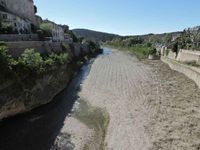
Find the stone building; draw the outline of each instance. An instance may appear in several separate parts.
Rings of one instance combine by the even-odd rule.
[[[23,19],[17,16],[10,13],[5,12],[1,11],[0,12],[0,18],[2,21],[1,26],[3,27],[1,28],[6,27],[11,27],[12,29],[12,33],[31,33],[31,22],[28,20],[27,19]]]
[[[15,15],[24,19],[30,20],[31,23],[35,25],[36,25],[36,19],[35,15],[36,11],[36,8],[33,3],[33,0],[0,0],[0,4],[2,9],[5,11]]]
[[[54,23],[53,25],[52,36],[53,41],[58,41],[56,42],[60,41],[58,42],[63,41],[64,41],[64,31],[62,27]]]
[[[33,1],[34,0],[0,0],[0,18],[2,31],[3,30],[7,28],[12,28],[12,32],[8,32],[11,33],[31,33],[32,30],[36,28],[35,27],[37,24],[35,13],[37,8],[34,6]]]

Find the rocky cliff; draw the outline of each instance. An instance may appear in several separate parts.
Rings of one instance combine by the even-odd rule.
[[[78,51],[80,52],[78,57],[74,55],[70,58],[70,62],[63,64],[55,65],[47,71],[43,73],[37,73],[31,72],[24,70],[20,70],[20,73],[17,73],[9,69],[9,67],[4,64],[0,61],[1,72],[0,77],[0,120],[7,117],[16,115],[17,114],[27,112],[42,105],[46,104],[52,101],[53,98],[66,87],[72,78],[74,74],[80,66],[81,62],[83,62],[87,55],[87,58],[100,52],[99,48],[95,50],[94,53],[91,52],[90,47],[87,47],[87,53],[85,52],[86,50],[80,47]],[[2,55],[0,55],[0,60],[3,60]],[[74,51],[75,49],[71,50]]]

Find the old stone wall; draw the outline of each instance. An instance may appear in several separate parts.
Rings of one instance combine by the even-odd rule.
[[[79,57],[81,55],[81,51],[82,47],[81,44],[77,43],[75,43],[74,46],[74,52],[73,52],[75,57]]]
[[[30,20],[32,23],[36,25],[36,20],[34,7],[33,0],[1,0],[0,3],[0,4],[4,5],[8,12],[12,13],[22,18]]]
[[[168,58],[175,60],[176,58],[176,53],[175,52],[169,51]]]
[[[40,40],[38,36],[38,34],[0,34],[0,41],[10,42],[13,41],[39,41]]]
[[[7,12],[1,11],[0,12],[0,19],[1,19],[3,23],[9,24],[11,26],[14,33],[31,33],[31,22],[29,20],[25,19],[22,18]]]
[[[21,41],[17,42],[6,42],[7,45],[11,54],[13,57],[17,57],[21,55],[19,54],[22,54],[25,49],[29,48],[29,49],[33,48],[34,49],[42,54],[47,54],[53,52],[62,52],[62,46],[60,42],[56,42],[42,41]]]
[[[59,42],[41,41],[18,41],[14,42],[6,42],[7,45],[9,49],[10,54],[14,57],[18,57],[23,53],[25,49],[34,49],[42,54],[46,54],[53,53],[51,52],[57,53],[65,51],[70,52],[68,53],[72,54],[72,57],[74,57],[78,58],[89,53],[90,53],[89,45],[85,44],[76,43],[66,42]],[[68,45],[72,45],[72,47],[67,49],[68,50],[64,49],[63,48],[62,44]]]
[[[184,62],[197,62],[195,63],[200,64],[200,52],[198,51],[184,50],[180,50],[177,57],[177,61]]]
[[[198,86],[200,89],[200,70],[196,68],[183,64],[180,63],[174,60],[169,59],[165,57],[161,57],[161,60],[165,63],[169,65],[171,69],[175,70],[184,74],[189,78],[195,82]]]

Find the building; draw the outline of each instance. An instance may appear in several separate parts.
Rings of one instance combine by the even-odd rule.
[[[22,18],[23,19],[31,20],[30,21],[31,23],[35,25],[36,25],[36,19],[35,14],[37,10],[38,9],[34,6],[33,1],[34,0],[0,0],[0,3],[2,10],[15,15]]]
[[[23,34],[31,33],[31,22],[29,20],[25,19],[23,19],[17,16],[6,12],[0,11],[0,18],[2,21],[1,26],[2,30],[4,28],[8,28],[10,27],[12,31],[10,32],[15,33],[25,33]]]
[[[64,41],[64,30],[61,25],[59,25],[49,20],[44,20],[40,25],[41,31],[42,29],[45,34],[46,34],[45,36],[49,38],[54,42],[59,42]]]
[[[35,28],[35,27],[37,24],[35,13],[37,9],[34,5],[33,2],[33,0],[0,0],[0,17],[2,34],[4,29],[6,32],[4,33],[27,33],[31,33]],[[11,27],[12,31],[6,31],[9,27],[10,29]]]
[[[56,42],[64,41],[64,31],[62,27],[54,23],[53,25],[52,36],[53,41],[58,41]]]

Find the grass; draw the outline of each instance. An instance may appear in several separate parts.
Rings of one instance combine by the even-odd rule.
[[[89,143],[85,145],[84,149],[87,150],[96,149],[101,150],[105,150],[106,145],[104,143],[107,130],[107,129],[109,122],[109,114],[104,110],[103,110],[100,108],[90,106],[88,103],[82,100],[80,102],[79,110],[76,111],[74,115],[76,118],[88,126],[89,128],[94,130],[95,134],[93,140]]]
[[[148,58],[149,50],[150,52],[150,47],[147,46],[142,44],[140,44],[130,47],[117,46],[109,45],[105,45],[112,48],[115,48],[121,50],[130,52],[130,53],[135,55],[139,60]]]

